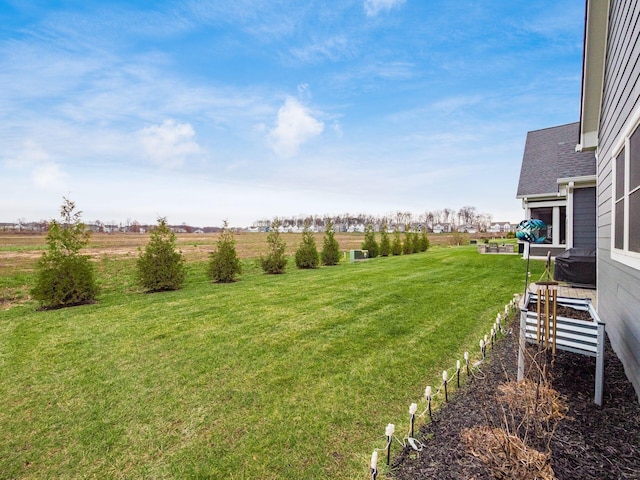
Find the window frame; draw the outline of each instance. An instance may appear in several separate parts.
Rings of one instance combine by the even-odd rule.
[[[611,259],[635,269],[640,270],[640,251],[636,252],[629,249],[630,227],[630,195],[635,194],[640,194],[640,185],[630,188],[631,177],[630,172],[631,163],[630,158],[631,151],[630,140],[634,134],[640,135],[640,108],[637,108],[630,121],[612,150],[611,161],[612,176],[611,185]],[[622,201],[623,216],[622,225],[622,248],[616,247],[616,237],[619,232],[616,225],[618,221],[616,207]],[[623,192],[618,192],[618,156],[624,152],[624,157],[622,162],[624,170],[623,187]],[[640,210],[634,213],[636,222],[640,222]],[[634,153],[640,156],[640,149]]]

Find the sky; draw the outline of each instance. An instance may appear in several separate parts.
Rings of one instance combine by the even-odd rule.
[[[0,222],[57,218],[64,197],[74,200],[85,221],[153,223],[165,216],[170,224],[250,226],[255,220],[304,215],[415,213],[472,206],[499,221],[519,222],[524,216],[516,191],[527,131],[579,121],[584,0],[323,0],[214,0],[148,1],[0,0]]]

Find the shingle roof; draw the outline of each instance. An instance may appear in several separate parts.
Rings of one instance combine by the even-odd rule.
[[[518,197],[529,195],[557,193],[558,189],[557,178],[563,178],[596,175],[596,164],[594,152],[576,152],[575,148],[578,138],[579,122],[528,132],[526,140],[517,193]]]

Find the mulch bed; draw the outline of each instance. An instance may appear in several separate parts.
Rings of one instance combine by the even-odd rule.
[[[601,480],[606,479],[640,479],[640,404],[633,388],[625,376],[623,368],[607,340],[605,348],[605,378],[603,406],[599,407],[594,403],[595,359],[559,350],[549,371],[552,387],[563,396],[568,408],[565,418],[557,422],[555,431],[545,441],[539,441],[537,446],[543,449],[549,443],[553,473],[558,480],[569,479]],[[503,407],[496,400],[497,387],[517,378],[518,325],[515,321],[511,331],[488,352],[487,360],[460,391],[451,397],[449,403],[434,414],[433,421],[423,426],[415,435],[426,447],[419,453],[407,447],[393,460],[390,477],[398,480],[443,479],[468,479],[517,478],[508,476],[497,477],[492,475],[488,466],[470,452],[461,439],[461,433],[466,429],[480,426],[501,427],[504,415]]]

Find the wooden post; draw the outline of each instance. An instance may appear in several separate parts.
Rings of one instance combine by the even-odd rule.
[[[542,320],[541,303],[541,290],[539,287],[537,290],[537,317],[538,315],[537,322],[537,342],[540,343],[541,339]]]
[[[517,382],[524,380],[525,364],[526,335],[526,311],[521,311],[520,322],[519,345],[518,359],[517,378]]]
[[[557,285],[552,286],[552,293],[553,317],[552,321],[553,331],[552,343],[553,347],[552,352],[554,356],[556,352],[557,325],[557,295],[558,291],[557,289]]]
[[[537,300],[538,320],[537,331],[537,342],[541,342],[541,335],[544,336],[544,348],[552,347],[552,353],[555,354],[556,350],[556,326],[557,304],[557,282],[549,281],[547,282],[540,282],[536,283],[537,291],[538,295]],[[541,304],[544,300],[544,312],[542,311]]]

